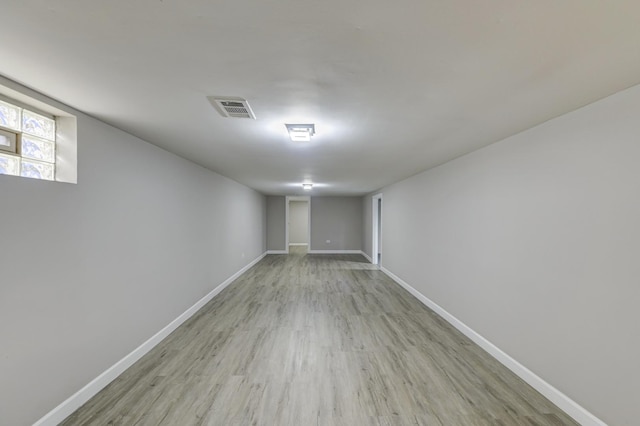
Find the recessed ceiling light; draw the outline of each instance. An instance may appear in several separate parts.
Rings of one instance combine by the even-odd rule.
[[[304,190],[308,191],[312,190],[313,184],[311,183],[303,183],[302,186]]]
[[[307,142],[311,140],[311,136],[315,134],[315,124],[285,124],[286,127],[289,133],[289,135],[292,141],[302,141]]]

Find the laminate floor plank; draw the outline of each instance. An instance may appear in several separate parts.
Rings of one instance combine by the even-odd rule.
[[[571,419],[541,395],[359,255],[306,255],[304,248],[292,247],[291,255],[269,255],[239,278],[130,368],[64,421],[63,426],[90,425],[188,426],[239,425],[405,426],[576,425]]]

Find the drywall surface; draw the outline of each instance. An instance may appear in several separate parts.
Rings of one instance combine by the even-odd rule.
[[[362,197],[311,197],[311,250],[361,250],[362,238]]]
[[[373,259],[372,250],[372,194],[362,197],[362,229],[361,248],[363,252]],[[376,194],[380,192],[378,191]]]
[[[255,191],[176,156],[76,111],[78,118],[78,185],[0,176],[0,194],[3,224],[0,243],[0,424],[16,426],[32,424],[168,324],[210,291],[265,251],[265,197]]]
[[[297,201],[291,200],[289,203],[289,244],[308,244],[309,232],[309,201]]]
[[[638,424],[637,403],[640,399],[640,342],[639,335],[640,273],[640,138],[640,87],[635,87],[383,189],[384,197],[383,235],[385,267],[596,416],[611,425]]]
[[[286,249],[286,198],[283,196],[266,196],[267,214],[267,229],[266,233],[267,245],[267,250],[277,250],[281,251]]]

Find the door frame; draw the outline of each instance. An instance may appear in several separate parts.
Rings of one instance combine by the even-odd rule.
[[[382,230],[381,218],[378,212],[378,199],[382,204],[383,194],[379,193],[372,196],[372,255],[371,253],[372,264],[378,265],[379,242],[379,238],[378,229]]]
[[[285,201],[285,248],[287,255],[289,252],[289,219],[290,215],[289,211],[290,207],[290,201],[306,201],[308,204],[308,228],[307,230],[308,234],[307,238],[308,244],[307,250],[311,249],[311,196],[286,196]]]

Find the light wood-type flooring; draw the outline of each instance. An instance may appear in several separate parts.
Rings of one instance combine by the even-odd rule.
[[[303,247],[292,247],[291,255],[269,255],[244,274],[139,361],[67,419],[62,425],[287,425],[296,426],[319,425],[572,425],[576,424],[556,407],[359,255],[305,255]]]

